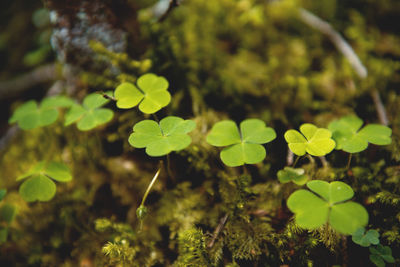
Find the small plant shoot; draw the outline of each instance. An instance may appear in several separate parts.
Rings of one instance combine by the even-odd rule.
[[[388,246],[384,246],[380,244],[376,245],[378,246],[373,246],[369,247],[370,253],[371,253],[369,257],[372,263],[373,262],[376,266],[381,267],[385,267],[386,263],[385,262],[389,263],[393,263],[396,261],[395,260],[392,255],[392,251],[390,247]]]
[[[278,178],[281,183],[285,183],[292,182],[298,185],[303,185],[307,182],[309,177],[306,175],[304,169],[300,168],[285,167],[283,170],[279,170],[277,174]]]
[[[318,180],[314,180],[307,183],[307,186],[312,192],[303,189],[295,191],[291,195],[287,201],[287,206],[295,215],[296,222],[300,227],[308,229],[315,229],[328,222],[332,228],[341,233],[349,235],[354,233],[358,228],[363,227],[368,223],[368,214],[365,208],[359,204],[348,200],[353,197],[354,192],[350,186],[342,182],[336,181],[329,183],[325,181]]]
[[[54,97],[49,97],[42,100],[39,106],[35,100],[31,100],[23,104],[16,109],[12,116],[9,120],[9,123],[17,123],[20,128],[24,130],[28,130],[40,127],[47,126],[53,123],[57,120],[59,113],[57,108],[66,107],[70,107],[74,102],[67,97],[63,96],[52,96]]]
[[[191,120],[185,120],[179,117],[169,116],[164,118],[158,123],[152,120],[144,120],[137,123],[133,126],[133,131],[128,140],[130,145],[136,148],[146,148],[146,152],[148,155],[153,157],[166,155],[173,151],[179,151],[189,146],[192,140],[188,133],[192,131],[196,127],[196,123]]]
[[[356,153],[360,152],[364,150],[368,147],[368,142],[376,145],[387,145],[391,143],[391,138],[392,130],[388,127],[383,125],[373,124],[369,124],[364,127],[360,130],[361,126],[363,125],[363,121],[359,118],[353,115],[349,115],[338,120],[331,122],[328,127],[333,133],[333,138],[336,142],[336,149],[344,151],[350,153]]]
[[[125,82],[119,85],[115,90],[114,95],[117,101],[117,108],[126,109],[132,108],[139,104],[139,110],[146,114],[151,114],[155,113],[161,109],[169,104],[171,100],[171,95],[167,90],[169,85],[168,81],[163,77],[154,74],[148,73],[150,74],[145,74],[139,77],[137,81],[137,87],[131,83]]]
[[[21,180],[26,179],[21,185],[19,189],[19,193],[24,200],[28,202],[41,201],[48,201],[53,198],[56,192],[56,185],[53,180],[60,182],[67,182],[71,180],[72,176],[69,169],[65,164],[56,162],[51,162],[47,163],[42,161],[38,163],[34,166],[26,173],[17,178],[17,180]]]
[[[267,127],[264,122],[258,119],[246,119],[240,123],[240,132],[235,122],[230,120],[226,120],[216,123],[212,128],[206,139],[208,143],[214,146],[221,147],[228,146],[220,152],[220,158],[225,165],[232,167],[240,166],[246,164],[255,164],[263,161],[266,156],[266,151],[262,144],[268,143],[276,138],[276,134],[273,128]]]
[[[372,245],[376,245],[379,244],[379,233],[375,230],[373,229],[369,230],[366,232],[364,228],[360,227],[362,228],[357,229],[355,233],[353,233],[352,237],[352,241],[357,244],[363,247],[369,247],[372,243]]]
[[[323,156],[331,152],[335,147],[335,141],[331,138],[332,134],[328,129],[323,128],[319,128],[314,125],[309,123],[305,123],[300,126],[300,133],[296,130],[289,130],[283,135],[291,151],[298,156],[302,156],[307,153],[313,156]]]
[[[75,122],[77,122],[77,128],[82,131],[87,131],[106,123],[110,121],[113,117],[113,110],[105,108],[100,108],[110,101],[101,95],[96,93],[93,93],[86,96],[83,101],[83,105],[78,104],[74,104],[69,110],[66,115],[64,125],[66,126],[70,125]],[[106,95],[111,95],[111,92],[107,92]]]

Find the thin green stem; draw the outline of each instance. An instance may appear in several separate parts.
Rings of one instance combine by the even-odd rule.
[[[152,180],[148,186],[145,192],[140,206],[144,206],[144,204],[147,198],[150,191],[158,177],[161,170],[161,167],[160,167],[154,176]]]
[[[302,156],[297,156],[293,164],[293,167],[294,169],[297,163],[301,157]]]
[[[346,170],[349,170],[350,168],[351,161],[352,157],[352,153],[349,153],[348,162],[347,163]]]

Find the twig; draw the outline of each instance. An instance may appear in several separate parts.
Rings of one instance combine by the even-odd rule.
[[[287,166],[289,166],[293,164],[294,156],[293,152],[291,151],[289,147],[288,146],[288,151],[286,161],[287,159]]]
[[[341,35],[336,31],[334,29],[330,24],[324,21],[310,12],[300,7],[299,11],[300,15],[300,19],[306,24],[315,29],[328,36],[329,38],[337,48],[348,60],[353,68],[356,72],[359,77],[363,79],[367,77],[367,69],[362,63],[359,58],[351,47]]]
[[[178,0],[170,0],[168,9],[166,11],[158,20],[158,22],[160,22],[164,21],[171,12],[175,7],[179,6],[179,4],[180,4]]]
[[[212,248],[214,245],[217,238],[219,234],[223,228],[229,216],[228,213],[220,220],[220,221],[218,225],[213,234],[213,236],[211,240],[210,241],[207,246],[208,248]]]
[[[57,80],[57,73],[55,64],[50,64],[41,66],[28,73],[22,75],[18,77],[8,81],[4,81],[0,82],[0,99],[10,98],[16,96],[38,84],[51,81]]]
[[[378,90],[374,89],[371,93],[377,112],[380,123],[387,126],[389,123],[386,113],[385,108],[381,100]]]
[[[299,8],[300,18],[304,23],[326,35],[333,43],[336,47],[348,60],[358,76],[362,79],[366,78],[368,74],[366,67],[364,66],[359,58],[352,48],[344,38],[328,23],[324,21],[310,12],[302,8]],[[388,121],[385,108],[381,100],[378,90],[374,89],[371,93],[380,122],[384,125],[388,125]]]
[[[13,125],[15,126],[10,127],[5,134],[1,137],[0,142],[0,155],[2,151],[6,149],[11,142],[12,138],[19,132],[19,128],[17,125]]]

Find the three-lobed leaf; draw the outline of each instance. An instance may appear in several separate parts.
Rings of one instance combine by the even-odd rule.
[[[64,164],[56,162],[51,162],[47,163],[42,161],[33,166],[28,172],[24,174],[16,179],[19,180],[26,179],[21,185],[19,189],[19,193],[24,200],[28,202],[39,201],[47,201],[53,198],[56,192],[56,186],[53,180],[60,182],[67,182],[71,180],[72,176],[68,167]]]
[[[220,157],[224,164],[231,167],[240,166],[246,164],[253,164],[261,162],[265,158],[266,154],[265,148],[261,145],[271,141],[276,138],[276,134],[273,128],[267,127],[263,121],[256,119],[248,119],[240,122],[240,132],[235,122],[228,120],[226,120],[216,123],[212,128],[206,139],[209,144],[219,147],[226,146],[220,153]]]
[[[298,156],[302,156],[306,153],[315,156],[323,156],[331,152],[335,147],[335,141],[331,138],[332,134],[328,129],[323,128],[319,128],[312,124],[307,123],[300,125],[300,133],[296,130],[289,130],[283,135],[291,151]]]
[[[379,244],[379,233],[375,230],[372,229],[365,232],[365,229],[362,227],[360,227],[353,233],[352,238],[353,242],[359,245],[364,247],[368,247],[372,244],[375,245]]]
[[[134,125],[133,131],[128,140],[131,146],[138,148],[146,148],[146,153],[150,156],[162,156],[168,154],[172,151],[178,151],[183,149],[190,145],[191,141],[191,137],[187,134],[193,130],[196,126],[195,122],[191,120],[185,120],[179,117],[169,116],[164,118],[158,123],[152,120],[143,120]]]
[[[281,183],[285,183],[292,182],[298,185],[303,185],[307,182],[308,178],[308,177],[305,173],[304,169],[300,168],[285,167],[283,170],[279,170],[277,174],[278,178]]]
[[[312,192],[303,189],[293,192],[286,203],[288,207],[295,215],[296,223],[303,228],[312,229],[318,228],[328,221],[332,228],[341,233],[346,234],[353,234],[357,229],[366,225],[368,221],[368,214],[364,207],[357,203],[348,200],[352,198],[354,193],[351,187],[344,183],[337,181],[329,183],[325,181],[318,180],[314,180],[307,183],[307,186]]]
[[[363,123],[361,119],[353,115],[349,115],[337,120],[331,122],[328,127],[333,133],[333,137],[337,144],[336,149],[345,151],[349,153],[356,153],[360,152],[364,150],[368,147],[368,142],[376,145],[387,145],[391,143],[391,138],[392,130],[388,127],[383,125],[373,124],[369,124],[364,127],[360,130]]]
[[[113,117],[113,111],[109,109],[105,108],[100,108],[104,105],[110,101],[104,97],[100,94],[97,93],[93,93],[86,96],[83,101],[83,105],[75,104],[69,109],[66,115],[64,125],[67,126],[77,121],[77,128],[82,131],[87,131],[106,123],[110,121]],[[110,95],[111,91],[106,94]]]
[[[171,95],[167,90],[169,85],[168,81],[163,77],[150,73],[145,74],[138,78],[137,83],[137,87],[131,83],[125,82],[121,84],[115,89],[114,96],[118,102],[116,104],[118,108],[125,109],[132,108],[139,104],[139,108],[143,113],[150,114],[154,113],[158,111],[162,108],[168,105],[171,100]]]
[[[13,114],[9,120],[9,123],[18,123],[19,127],[24,130],[28,130],[49,125],[53,123],[57,120],[59,112],[58,113],[58,108],[65,107],[69,107],[73,105],[73,101],[69,98],[65,96],[55,96],[51,97],[47,97],[41,101],[39,106],[35,100],[31,100],[23,104],[16,109]]]
[[[384,246],[380,244],[377,244],[379,245],[372,247],[374,246],[369,247],[370,253],[370,259],[375,265],[379,267],[383,267],[386,266],[385,261],[389,263],[393,263],[396,261],[395,260],[392,255],[392,251],[390,247],[388,246]]]

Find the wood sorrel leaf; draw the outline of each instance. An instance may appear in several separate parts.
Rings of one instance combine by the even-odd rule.
[[[276,138],[276,132],[271,128],[266,126],[263,121],[256,119],[248,119],[241,122],[240,127],[240,132],[235,122],[229,120],[225,120],[217,123],[213,126],[207,137],[207,142],[212,145],[217,146],[229,146],[221,150],[220,157],[225,165],[232,167],[248,164],[253,164],[261,162],[265,158],[266,154],[265,148],[261,144],[267,143]]]
[[[286,131],[284,137],[287,142],[290,149],[295,155],[301,156],[307,153],[314,156],[323,156],[327,154],[333,150],[335,146],[335,140],[331,139],[332,133],[327,129],[322,128],[318,128],[312,124],[307,123],[300,126],[300,132],[294,130],[290,130]]]
[[[192,142],[191,138],[187,134],[195,128],[196,124],[193,120],[185,120],[181,118],[173,116],[169,116],[161,120],[159,124],[152,120],[143,120],[134,125],[133,132],[130,136],[128,141],[133,147],[140,148],[146,148],[146,153],[150,156],[160,156],[165,155],[173,151],[178,151],[187,147]]]
[[[65,96],[54,96],[43,99],[39,106],[35,100],[31,100],[25,103],[16,109],[12,116],[9,120],[9,123],[13,123],[17,122],[20,128],[24,130],[28,130],[49,125],[53,123],[57,120],[58,116],[58,108],[63,107],[68,107],[73,105],[73,101]]]
[[[168,81],[163,77],[153,74],[149,73],[142,76],[138,78],[137,83],[137,87],[131,83],[125,82],[119,85],[116,89],[114,93],[115,97],[117,100],[116,104],[118,108],[124,109],[128,109],[133,107],[139,104],[139,108],[142,112],[147,114],[151,114],[156,112],[162,108],[168,105],[171,99],[171,95],[167,90],[169,85]]]
[[[363,227],[368,223],[368,214],[364,207],[357,203],[348,200],[355,194],[350,186],[342,182],[337,181],[329,183],[324,181],[314,180],[307,183],[307,186],[312,192],[303,189],[295,191],[289,198],[287,202],[288,207],[296,216],[296,223],[303,228],[312,229],[318,228],[323,224],[327,222],[337,231],[344,234],[353,234],[358,228]]]
[[[392,130],[388,127],[383,125],[373,124],[366,125],[365,127],[360,130],[363,123],[361,119],[353,115],[349,115],[337,120],[331,122],[328,127],[332,132],[332,136],[337,144],[336,149],[345,151],[349,153],[355,153],[360,152],[364,150],[368,147],[368,143],[379,145],[387,145],[391,143],[391,138]]]
[[[308,178],[308,176],[304,174],[304,169],[300,168],[285,167],[283,170],[279,170],[277,174],[278,178],[281,183],[287,183],[291,181],[298,185],[303,185],[307,182]]]
[[[113,117],[113,111],[109,109],[105,108],[100,108],[104,105],[110,101],[105,98],[100,94],[93,93],[86,96],[83,101],[83,105],[75,104],[70,108],[66,115],[64,125],[67,126],[77,121],[77,128],[82,131],[87,131],[106,123],[110,121]],[[110,95],[112,92],[107,92],[106,94]]]
[[[19,180],[26,179],[19,188],[19,192],[21,196],[24,200],[28,202],[39,201],[47,201],[53,198],[55,194],[56,190],[56,186],[52,179],[61,182],[66,182],[71,180],[72,176],[69,169],[65,164],[56,162],[51,162],[47,163],[42,161],[38,163],[34,166],[26,173],[16,179]]]

